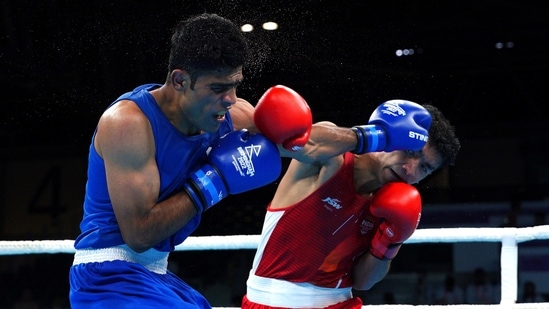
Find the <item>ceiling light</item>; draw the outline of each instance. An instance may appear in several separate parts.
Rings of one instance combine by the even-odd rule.
[[[278,29],[278,24],[274,22],[264,22],[262,26],[264,30],[274,30]]]
[[[245,24],[241,26],[241,31],[244,32],[249,32],[253,31],[254,28],[253,25],[249,24]]]

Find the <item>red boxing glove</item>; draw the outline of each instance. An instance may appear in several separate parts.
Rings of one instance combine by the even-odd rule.
[[[291,89],[282,85],[278,85],[268,89],[259,100],[255,108],[254,117],[254,123],[260,132],[276,144],[281,144],[286,149],[294,151],[298,150],[306,144],[309,138],[312,126],[312,113],[307,103],[298,93]]]
[[[422,203],[420,194],[415,187],[401,182],[392,182],[380,188],[373,196],[370,205],[370,211],[373,216],[381,218],[381,222],[376,233],[371,241],[370,253],[377,258],[384,260],[391,260],[396,256],[403,242],[409,238],[414,232],[418,225],[421,215]]]

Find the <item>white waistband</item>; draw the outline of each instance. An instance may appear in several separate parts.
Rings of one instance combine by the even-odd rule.
[[[168,258],[169,252],[162,252],[155,249],[150,249],[142,253],[138,253],[132,250],[126,245],[120,245],[120,246],[98,249],[77,249],[74,258],[73,265],[96,262],[101,262],[119,260],[140,264],[149,270],[156,273],[163,274],[167,273]]]
[[[250,273],[247,283],[247,298],[252,302],[259,304],[275,307],[300,308],[320,308],[329,306],[352,298],[352,292],[351,288],[324,288],[313,285],[309,283],[295,283],[283,280],[260,277]]]

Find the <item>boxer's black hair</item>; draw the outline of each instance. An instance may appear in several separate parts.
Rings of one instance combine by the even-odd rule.
[[[429,131],[428,143],[441,155],[442,161],[441,167],[452,165],[454,165],[457,155],[461,147],[460,142],[455,133],[455,128],[436,106],[428,104],[424,104],[424,106],[431,115],[432,121]]]
[[[193,88],[197,77],[204,73],[209,72],[216,71],[220,72],[237,68],[244,65],[248,57],[249,52],[246,40],[239,28],[231,21],[216,14],[203,13],[181,21],[176,25],[171,38],[171,48],[168,67],[169,72],[178,69],[182,69],[188,72],[191,77],[191,89]]]

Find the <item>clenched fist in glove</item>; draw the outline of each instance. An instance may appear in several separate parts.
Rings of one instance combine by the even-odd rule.
[[[431,116],[427,110],[422,106],[414,102],[403,100],[390,100],[380,105],[372,114],[367,125],[356,126],[352,128],[357,135],[358,141],[357,146],[354,152],[359,154],[368,152],[402,150],[421,150],[427,142],[428,138],[428,133],[432,120]]]
[[[261,134],[250,134],[246,129],[229,133],[221,138],[213,145],[208,157],[209,162],[194,172],[184,184],[184,188],[194,203],[199,213],[204,212],[230,194],[237,194],[264,186],[274,181],[279,177],[281,170],[281,159],[277,146]]]
[[[415,187],[401,182],[393,182],[385,185],[378,190],[372,198],[370,205],[370,213],[374,216],[380,218],[380,223],[378,229],[371,242],[370,253],[378,259],[387,260],[393,259],[397,254],[403,242],[409,238],[414,232],[418,226],[421,214],[422,205],[421,196]]]
[[[312,113],[307,103],[297,92],[285,86],[278,85],[268,89],[259,100],[255,108],[254,117],[254,123],[260,132],[276,144],[281,144],[285,149],[294,151],[298,150],[306,144],[309,138],[312,126]]]

